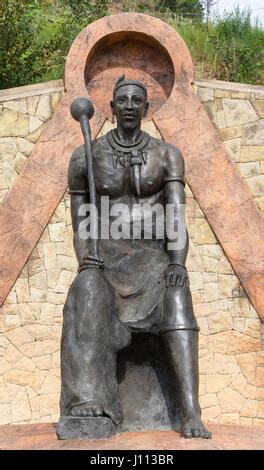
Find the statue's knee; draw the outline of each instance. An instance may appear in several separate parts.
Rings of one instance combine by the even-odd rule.
[[[167,288],[164,294],[163,303],[163,319],[162,328],[164,331],[172,329],[199,329],[194,314],[191,293],[189,287],[180,287],[176,286]]]

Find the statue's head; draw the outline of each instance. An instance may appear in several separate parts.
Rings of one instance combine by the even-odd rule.
[[[116,116],[117,124],[121,124],[124,128],[133,128],[138,126],[143,118],[146,114],[149,106],[146,87],[142,83],[135,80],[126,80],[124,74],[116,82],[113,93],[113,99],[110,104],[113,116]]]

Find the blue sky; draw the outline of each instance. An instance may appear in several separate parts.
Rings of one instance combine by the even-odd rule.
[[[219,11],[219,13],[221,13],[225,10],[229,11],[234,9],[235,6],[239,5],[240,9],[243,9],[248,7],[252,10],[252,14],[255,18],[256,17],[258,16],[260,21],[261,21],[263,28],[264,26],[264,1],[262,0],[216,0],[216,5],[214,6],[214,10]]]

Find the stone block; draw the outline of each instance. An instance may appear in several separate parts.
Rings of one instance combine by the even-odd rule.
[[[203,288],[203,277],[201,272],[189,272],[189,276],[190,282],[191,290],[195,292],[196,291]]]
[[[216,126],[218,126],[218,118],[217,120],[218,113],[216,110],[215,103],[213,102],[207,102],[203,104],[203,106],[205,109],[210,119],[214,124]],[[221,112],[220,110],[219,114]]]
[[[111,437],[116,434],[116,430],[115,426],[110,418],[104,417],[88,417],[84,418],[80,417],[61,416],[58,424],[56,432],[58,439],[62,440],[67,439],[76,439],[80,440],[93,439],[107,439]]]
[[[256,176],[260,174],[260,167],[259,162],[249,162],[245,163],[240,163],[239,165],[239,169],[242,177],[245,178],[249,178],[253,176]]]
[[[23,371],[27,371],[34,372],[35,370],[35,365],[33,361],[28,357],[23,357],[19,359],[15,365],[16,368]]]
[[[244,335],[252,336],[254,338],[260,339],[261,331],[261,321],[260,319],[246,318],[245,323]]]
[[[34,392],[38,392],[40,389],[47,373],[45,370],[36,370],[33,374],[30,381],[29,385],[33,390]]]
[[[24,327],[19,327],[21,328],[16,328],[6,332],[7,337],[13,345],[18,347],[24,344],[31,343],[34,339],[30,333],[28,333]]]
[[[224,112],[225,111],[221,110],[216,112],[217,125],[218,129],[221,129],[226,127],[227,125]]]
[[[59,276],[59,275],[61,271],[60,269],[56,269],[52,268],[53,269],[47,269],[47,283],[48,289],[54,290],[58,280]]]
[[[257,175],[259,176],[254,176],[248,179],[247,178],[247,183],[253,196],[262,196],[264,193],[264,175]]]
[[[10,370],[11,366],[4,358],[0,357],[0,374],[3,374]]]
[[[33,359],[35,363],[37,368],[41,370],[49,370],[51,367],[51,356],[50,354],[46,354],[38,357],[34,357]]]
[[[4,425],[11,424],[12,420],[11,415],[11,411],[10,404],[2,404],[1,402],[0,407],[0,425]]]
[[[60,348],[60,343],[53,340],[47,339],[49,340],[44,340],[42,341],[43,355],[57,352]]]
[[[61,384],[59,378],[54,375],[50,373],[49,372],[45,378],[40,390],[40,394],[44,395],[53,394],[58,392],[59,393],[61,388]]]
[[[41,311],[40,315],[39,322],[41,325],[48,325],[50,326],[53,322],[56,316],[56,307],[54,304],[48,303],[43,303],[41,307]]]
[[[226,140],[225,139],[224,144],[228,151],[233,161],[238,162],[240,157],[241,138],[242,137],[237,137],[239,138],[234,138],[230,140]]]
[[[47,281],[46,270],[42,270],[42,271],[35,274],[29,278],[29,284],[30,288],[35,287],[33,288],[38,288],[42,290],[46,289],[47,287]]]
[[[27,278],[18,278],[15,284],[15,288],[17,297],[18,303],[29,302],[30,302],[31,298],[29,289],[28,280]]]
[[[20,99],[16,100],[8,101],[4,102],[4,107],[7,109],[15,111],[19,113],[26,114],[27,112],[27,106],[26,99]]]
[[[5,403],[9,403],[9,397],[7,389],[5,385],[5,383],[3,377],[0,377],[0,402],[1,404]]]
[[[245,335],[235,331],[233,331],[228,350],[229,355],[230,354],[238,354],[254,352],[259,350],[260,348],[260,340]]]
[[[57,282],[55,288],[55,292],[60,293],[68,293],[71,283],[73,279],[73,274],[71,271],[63,270],[62,270],[60,274]]]
[[[50,98],[49,94],[44,94],[40,96],[35,114],[35,117],[41,120],[42,121],[46,121],[51,118],[52,113],[52,109],[50,103]]]
[[[231,90],[219,89],[215,89],[215,98],[230,98],[232,93]]]
[[[34,96],[30,97],[27,97],[27,106],[28,114],[32,115],[33,117],[35,114],[36,110],[39,99],[39,96]]]
[[[29,116],[29,132],[30,134],[34,132],[40,128],[43,124],[44,123],[40,120],[32,116]]]
[[[28,140],[33,143],[36,143],[41,135],[46,126],[44,123],[35,130],[28,135],[27,136],[27,140]]]
[[[218,278],[218,275],[215,273],[211,273],[205,272],[204,271],[203,276],[204,283],[213,283],[217,282]]]
[[[23,167],[27,160],[26,156],[24,155],[20,152],[18,152],[15,158],[14,163],[14,167],[15,171],[19,174],[21,171]]]
[[[200,334],[208,336],[210,334],[208,326],[207,318],[203,318],[197,317],[198,324],[200,329]]]
[[[197,95],[201,103],[209,102],[210,101],[214,101],[214,89],[205,87],[198,87],[197,91]]]
[[[50,224],[49,224],[48,228],[51,242],[55,242],[64,241],[65,232],[66,226],[65,227],[65,222],[58,222],[60,223]]]
[[[202,409],[204,409],[213,406],[217,405],[218,403],[217,397],[215,393],[208,393],[200,397],[200,405]]]
[[[30,343],[21,345],[18,349],[22,352],[21,353],[28,357],[37,357],[42,355],[43,354],[42,345],[40,341],[33,341],[33,337],[30,338],[32,338]]]
[[[216,282],[209,282],[204,285],[204,298],[205,302],[209,302],[218,300],[218,283]]]
[[[243,99],[248,100],[250,97],[250,93],[248,92],[236,91],[232,91],[231,94],[231,98],[234,99]]]
[[[257,114],[260,118],[264,118],[264,99],[259,99],[257,100],[251,100],[251,102]]]
[[[25,385],[29,384],[30,381],[32,376],[32,372],[27,370],[21,370],[16,368],[12,368],[14,369],[7,371],[4,375],[5,382],[7,382],[19,385]]]
[[[45,270],[45,268],[44,263],[42,259],[38,258],[39,259],[29,259],[28,264],[28,275],[31,277]]]
[[[220,138],[225,141],[234,139],[242,136],[242,126],[238,126],[234,127],[231,127],[219,129],[218,133],[219,133]]]
[[[256,367],[255,380],[255,384],[257,387],[261,387],[264,388],[264,367],[262,366]]]
[[[241,411],[241,416],[245,417],[249,417],[253,418],[256,417],[258,408],[258,401],[256,400],[246,400],[246,401]]]
[[[234,293],[239,285],[240,284],[238,279],[235,275],[231,275],[227,274],[227,275],[223,274],[219,274],[219,298],[221,299],[232,298],[234,294]]]
[[[228,387],[221,391],[217,394],[221,410],[224,413],[232,413],[236,412],[240,413],[245,403],[245,398],[238,392]]]
[[[259,160],[263,160],[264,162],[264,146],[262,145],[250,145],[246,146],[242,146],[241,148],[240,155],[240,161],[243,162],[254,162]]]
[[[15,139],[15,141],[19,151],[27,157],[30,155],[33,149],[34,145],[30,142],[24,138],[19,138],[19,137]]]
[[[257,121],[247,124],[243,127],[242,140],[242,145],[251,146],[257,146],[264,145],[264,119],[262,119]]]
[[[227,124],[227,127],[233,127],[248,123],[254,121],[258,120],[258,117],[254,109],[251,104],[248,100],[244,100],[236,99],[238,100],[228,99],[223,98],[222,103],[223,101],[223,107]]]
[[[22,353],[14,346],[10,343],[6,350],[5,351],[3,358],[5,360],[12,366],[22,357]]]
[[[40,416],[43,417],[48,416],[53,413],[58,413],[59,411],[59,397],[60,399],[59,393],[55,393],[53,394],[45,395],[41,395],[40,398]]]
[[[76,273],[77,276],[77,274],[78,264],[76,258],[72,256],[58,255],[57,255],[56,259],[56,263],[57,267],[63,269],[71,271]]]
[[[55,110],[62,97],[62,96],[61,92],[55,92],[50,95],[50,101],[53,112]]]
[[[217,405],[215,406],[209,407],[204,409],[202,412],[202,418],[205,422],[210,423],[217,423],[221,414],[221,411],[219,405]]]
[[[17,174],[13,167],[10,163],[6,162],[3,162],[1,166],[5,179],[6,184],[7,182],[8,188],[12,188],[11,187],[15,181],[17,176]]]
[[[0,126],[0,137],[8,137],[12,136],[17,137],[22,137],[26,136],[29,132],[29,119],[27,115],[23,114],[17,112],[12,110],[4,109],[1,117]]]
[[[219,421],[217,421],[221,424],[238,425],[240,421],[239,415],[240,416],[238,412],[236,413],[222,413],[219,418]]]
[[[15,423],[20,422],[24,422],[30,420],[31,416],[31,412],[28,400],[26,389],[23,387],[17,394],[13,401],[12,400],[11,404],[12,422]]]
[[[224,389],[229,386],[230,382],[230,378],[229,375],[223,375],[214,374],[210,375],[206,375],[206,392],[209,394],[214,394]]]
[[[230,331],[226,331],[222,332],[215,334],[213,338],[214,344],[214,351],[225,354],[227,353],[229,347],[232,340],[232,332]]]
[[[37,324],[26,325],[25,328],[31,335],[35,340],[40,340],[49,339],[50,337],[51,327],[46,325],[39,324],[35,323]]]
[[[197,219],[194,225],[194,242],[199,245],[201,244],[205,244],[216,243],[216,240],[214,235],[206,219]]]

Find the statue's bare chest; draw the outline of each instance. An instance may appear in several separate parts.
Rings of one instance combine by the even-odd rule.
[[[111,198],[115,199],[124,196],[129,196],[146,197],[154,195],[160,192],[163,187],[163,156],[158,150],[150,145],[145,147],[143,152],[137,151],[122,153],[115,153],[111,147],[107,146],[99,153],[94,155],[94,170],[96,186],[96,191],[98,195],[107,195]]]

